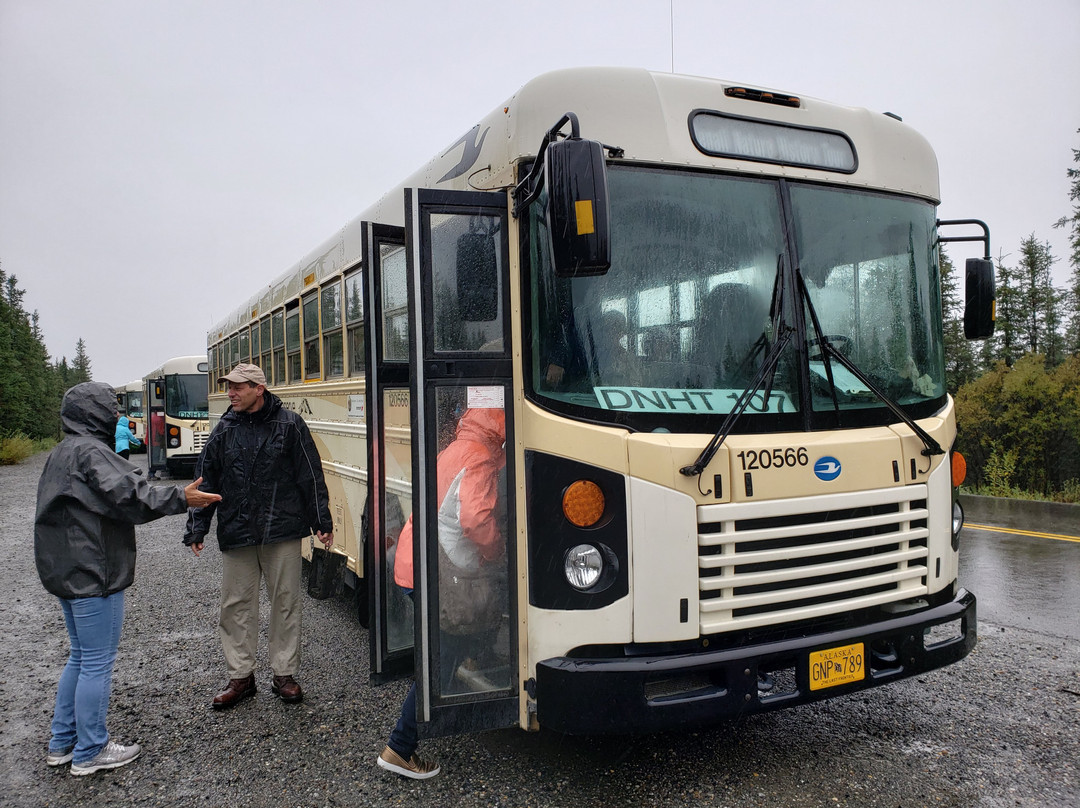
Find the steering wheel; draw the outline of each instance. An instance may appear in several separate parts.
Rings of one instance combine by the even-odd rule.
[[[853,345],[853,341],[850,337],[843,335],[825,335],[824,339],[828,341],[831,345],[846,356],[848,356]],[[807,340],[807,345],[810,350],[810,360],[815,361],[823,358],[823,352],[820,344],[821,340],[814,338]],[[813,349],[817,348],[816,353]]]

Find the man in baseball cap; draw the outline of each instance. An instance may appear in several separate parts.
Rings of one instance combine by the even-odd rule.
[[[287,704],[302,701],[303,693],[295,678],[300,665],[301,593],[301,542],[313,533],[329,549],[333,543],[333,525],[320,457],[303,417],[284,407],[279,397],[267,390],[265,373],[255,364],[239,364],[218,380],[227,383],[230,406],[209,436],[196,465],[196,477],[203,476],[202,490],[221,494],[221,502],[190,510],[183,541],[199,556],[216,510],[217,537],[223,560],[219,631],[230,681],[213,699],[213,709],[227,709],[256,694],[255,662],[259,627],[259,579],[265,580],[270,602],[269,659],[273,674],[271,691]]]

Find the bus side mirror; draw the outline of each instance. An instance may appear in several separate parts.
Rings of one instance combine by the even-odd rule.
[[[153,384],[153,395],[155,399],[160,400],[164,399],[165,394],[163,382],[159,381],[155,381]]]
[[[985,258],[967,258],[965,270],[965,296],[964,331],[966,339],[982,339],[993,335],[996,316],[996,304],[994,270],[993,262]]]
[[[497,262],[498,241],[489,235],[478,233],[464,233],[458,237],[456,248],[456,274],[458,309],[461,320],[468,322],[490,322],[496,320],[498,315],[498,297],[500,286],[498,281]]]
[[[551,242],[551,258],[558,277],[573,277],[600,275],[606,273],[610,266],[610,227],[605,164],[602,145],[596,141],[571,138],[550,143],[544,155],[545,183],[548,195],[547,218]]]

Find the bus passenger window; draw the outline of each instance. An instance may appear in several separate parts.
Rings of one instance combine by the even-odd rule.
[[[225,374],[221,374],[221,368],[219,350],[219,345],[214,345],[209,348],[208,354],[210,358],[211,366],[211,371],[208,383],[209,388],[211,392],[220,391],[221,385],[215,380]]]
[[[359,271],[345,278],[345,320],[348,332],[349,376],[363,376],[366,365],[366,345],[364,333],[364,312],[362,276]]]
[[[271,369],[272,371],[271,323],[269,317],[264,317],[259,324],[261,353],[261,361],[260,365],[269,379],[272,383]]]
[[[344,376],[344,361],[341,304],[341,283],[339,281],[323,287],[320,294],[320,309],[323,338],[323,349],[325,357],[325,374],[327,378],[338,378]]]
[[[244,363],[250,363],[249,330],[245,327],[239,332],[239,354],[238,361]]]
[[[286,379],[287,383],[299,383],[302,378],[300,350],[300,317],[299,302],[294,302],[289,309],[285,320],[286,354],[287,358],[288,374]],[[285,369],[283,365],[283,373]]]
[[[252,363],[258,365],[260,358],[260,335],[258,323],[251,324],[250,331],[250,355]]]
[[[319,321],[319,302],[317,294],[312,294],[304,298],[303,303],[304,360],[304,378],[309,380],[321,378],[320,348],[319,337],[320,330]]]
[[[338,330],[324,337],[324,352],[326,364],[326,378],[332,378],[344,376],[344,360],[342,331]]]
[[[285,365],[285,343],[284,314],[282,310],[278,310],[271,315],[271,325],[273,356],[273,374],[270,380],[272,384],[286,384]]]

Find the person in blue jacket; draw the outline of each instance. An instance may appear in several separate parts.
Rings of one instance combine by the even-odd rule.
[[[130,445],[138,446],[142,445],[142,441],[135,437],[130,428],[130,421],[126,416],[122,415],[118,418],[115,430],[115,452],[125,459],[130,459]]]
[[[81,776],[126,765],[136,759],[141,751],[138,744],[122,745],[111,739],[106,727],[112,675],[124,616],[125,590],[133,583],[136,558],[135,525],[220,501],[220,495],[199,491],[200,479],[185,487],[149,484],[138,468],[112,451],[117,416],[115,390],[106,384],[86,381],[66,391],[60,410],[64,437],[47,458],[38,485],[34,530],[34,554],[37,571],[45,589],[58,598],[70,641],[70,655],[59,681],[46,762],[51,767],[71,762],[70,774]]]

